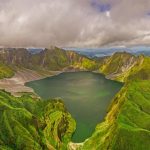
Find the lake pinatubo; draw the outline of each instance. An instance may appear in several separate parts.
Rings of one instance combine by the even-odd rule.
[[[36,93],[41,97],[45,99],[52,98],[61,97],[63,100],[68,110],[76,121],[77,125],[77,127],[72,139],[73,142],[82,142],[87,138],[91,136],[97,124],[101,122],[104,118],[107,112],[107,111],[112,99],[115,95],[121,88],[123,84],[118,82],[109,80],[107,79],[102,75],[97,73],[87,72],[70,72],[66,73],[62,73],[56,76],[54,76],[39,80],[26,83],[26,86],[33,88]]]

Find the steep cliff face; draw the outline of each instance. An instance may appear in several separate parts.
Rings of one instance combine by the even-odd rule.
[[[20,98],[13,97],[10,94],[0,90],[0,150],[8,149],[15,150],[19,150],[23,149],[28,150],[34,149],[35,150],[41,150],[66,149],[68,143],[71,139],[71,136],[75,129],[75,122],[67,111],[63,104],[61,100],[50,100],[44,101],[36,98],[32,98],[28,95],[25,95]]]
[[[150,57],[145,57],[141,56],[134,67],[130,70],[130,74],[128,75],[128,79],[129,81],[136,80],[150,80]]]
[[[16,66],[22,66],[22,67],[24,66],[28,66],[31,55],[26,49],[22,48],[15,48],[9,49],[5,48],[7,49],[1,49],[0,52],[0,61],[1,63],[9,65],[14,67],[14,66],[18,65]]]
[[[6,64],[14,68],[14,67],[18,67],[23,68],[35,70],[43,70],[50,71],[48,70],[55,71],[62,70],[70,67],[79,69],[88,70],[93,70],[97,68],[99,68],[98,67],[94,60],[92,60],[84,56],[82,56],[72,51],[66,51],[62,49],[55,47],[51,48],[53,49],[46,49],[42,51],[39,53],[34,54],[30,53],[27,49],[20,48],[16,49],[15,48],[10,50],[11,49],[1,49],[0,52],[0,62],[4,64]]]
[[[131,54],[124,52],[118,52],[112,55],[113,56],[108,57],[101,62],[100,71],[105,74],[107,78],[118,80],[123,82],[123,80],[124,82],[130,73],[130,70],[136,65],[140,62],[144,61],[143,60],[142,56],[137,57]]]
[[[128,53],[124,52],[125,53],[116,53],[112,56],[108,58],[104,59],[100,66],[100,71],[106,75],[106,77],[111,79],[116,80],[123,82],[127,82],[131,80],[149,80],[150,78],[150,57],[142,56],[144,55],[137,56],[137,57]]]

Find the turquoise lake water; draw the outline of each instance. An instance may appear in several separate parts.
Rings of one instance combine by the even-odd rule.
[[[61,74],[36,81],[31,81],[33,82],[26,83],[26,86],[33,88],[36,93],[41,97],[45,99],[52,98],[60,97],[62,98],[64,102],[66,107],[76,121],[77,125],[77,127],[72,139],[73,142],[82,142],[87,138],[91,136],[97,124],[103,120],[106,115],[108,107],[111,102],[112,99],[116,93],[120,90],[123,85],[123,84],[118,82],[109,80],[107,79],[102,75],[97,73],[87,72],[66,72],[68,73],[63,73]]]

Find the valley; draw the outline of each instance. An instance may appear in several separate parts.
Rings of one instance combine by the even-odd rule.
[[[43,51],[38,52],[40,53],[31,53],[28,49],[22,48],[12,48],[0,49],[0,61],[1,65],[0,68],[0,78],[4,78],[5,79],[0,80],[0,89],[5,89],[5,90],[10,92],[14,95],[21,95],[18,93],[25,92],[34,92],[31,88],[24,86],[25,83],[31,81],[41,79],[50,76],[56,75],[62,72],[84,70],[93,70],[97,67],[97,63],[96,65],[95,61],[91,60],[72,51],[67,52],[63,50],[56,47],[51,48],[53,49],[46,49]]]
[[[72,116],[76,121],[76,130],[72,138],[73,142],[83,142],[85,139],[90,137],[95,128],[97,124],[103,120],[105,115],[106,115],[107,109],[112,99],[116,93],[120,90],[123,85],[124,84],[114,81],[108,80],[102,75],[98,73],[96,73],[81,71],[83,72],[70,72],[62,73],[58,75],[35,81],[29,82],[25,84],[27,87],[31,87],[40,97],[46,100],[46,99],[51,98],[59,98],[63,99],[63,101],[67,109],[71,114]]]
[[[0,104],[0,150],[150,150],[150,0],[55,0],[0,0]]]

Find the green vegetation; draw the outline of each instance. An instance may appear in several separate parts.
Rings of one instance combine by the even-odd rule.
[[[150,57],[145,57],[141,56],[140,61],[138,61],[134,67],[134,69],[133,67],[130,71],[130,74],[128,78],[128,80],[150,80]]]
[[[113,56],[108,57],[100,62],[101,66],[100,64],[100,71],[106,75],[106,77],[116,80],[123,82],[124,82],[126,78],[127,78],[130,73],[131,68],[135,66],[135,64],[139,61],[139,57],[135,57],[135,56],[125,52],[118,52],[112,55]]]
[[[63,104],[61,100],[51,100],[43,101],[37,98],[33,98],[26,94],[19,98],[13,97],[8,93],[4,91],[0,91],[0,149],[5,150],[3,149],[19,150],[23,149],[28,150],[34,149],[35,150],[62,149],[66,149],[67,144],[71,140],[71,136],[75,129],[75,122],[67,111]]]
[[[98,68],[95,61],[91,60],[90,59],[80,55],[72,51],[65,51],[56,47],[52,49],[47,49],[39,54],[32,55],[32,59],[31,60],[34,65],[34,68],[38,63],[37,69],[44,68],[47,70],[61,70],[66,68],[71,67],[75,69],[81,69],[85,70],[85,69],[89,70],[93,70],[97,67]]]
[[[61,71],[65,69],[70,69],[70,66],[72,69],[85,70],[93,70],[98,69],[98,66],[95,61],[88,58],[80,55],[75,52],[71,51],[66,51],[62,49],[56,47],[52,47],[52,48],[43,50],[39,53],[35,54],[31,54],[27,49],[19,48],[14,49],[10,50],[5,49],[4,51],[0,50],[0,63],[5,64],[6,64],[12,68],[16,68],[16,67],[20,68],[24,68],[34,70],[39,72],[56,71]]]
[[[150,62],[150,58],[148,57],[139,56],[134,66],[130,68],[127,73],[129,75],[124,78],[126,83],[120,92],[116,95],[111,104],[104,122],[97,125],[95,131],[91,137],[83,143],[83,146],[78,149],[85,150],[141,150],[150,149],[150,142],[149,144],[150,136],[150,80],[150,68],[149,64]],[[126,74],[123,71],[121,75],[123,78],[122,74]],[[108,71],[112,73],[114,72]]]
[[[140,56],[136,57],[125,52],[121,53],[115,53],[113,56],[105,58],[98,62],[85,57],[71,51],[65,51],[55,47],[52,49],[47,49],[38,54],[31,54],[25,49],[16,49],[9,51],[0,51],[0,78],[11,77],[14,73],[11,68],[18,67],[40,71],[61,70],[71,67],[74,69],[91,70],[97,70],[100,64],[100,72],[104,73],[107,78],[120,81],[125,83],[124,87],[121,90],[114,98],[108,110],[107,116],[105,118],[104,122],[98,124],[92,136],[84,142],[82,146],[77,146],[81,150],[149,150],[150,148],[150,93],[150,57]],[[50,100],[44,101],[26,94],[19,98],[14,97],[4,91],[0,91],[0,150],[18,150],[23,149],[28,150],[33,149],[37,150],[58,149],[58,150],[67,149],[67,145],[71,140],[71,136],[75,129],[75,122],[65,108],[61,100]]]
[[[121,68],[127,66],[131,58],[135,58],[136,57],[131,55],[131,54],[124,52],[122,53],[118,52],[116,53],[109,58],[106,58],[107,61],[105,62],[101,68],[104,74],[105,73],[107,75],[113,73],[117,73],[123,71],[120,69],[123,69]]]
[[[84,150],[92,150],[90,149],[97,150],[107,150],[105,149],[112,150],[141,150],[150,149],[150,145],[149,141],[150,137],[150,104],[149,99],[150,101],[150,80],[149,82],[145,81],[133,81],[132,83],[125,85],[125,87],[117,94],[112,103],[104,122],[97,125],[96,129],[91,138],[90,138],[86,141],[81,149]],[[141,89],[142,86],[142,91]]]
[[[69,66],[69,61],[67,57],[66,52],[64,50],[57,48],[53,48],[55,49],[45,49],[45,51],[44,51],[39,54],[40,53],[33,55],[32,56],[31,61],[32,65],[34,64],[33,68],[34,67],[35,67],[36,65],[37,69],[41,69],[41,67],[42,67],[48,70],[60,70],[64,68],[65,67]]]
[[[8,78],[13,76],[14,75],[14,71],[9,67],[3,64],[0,64],[0,79],[4,78]]]

